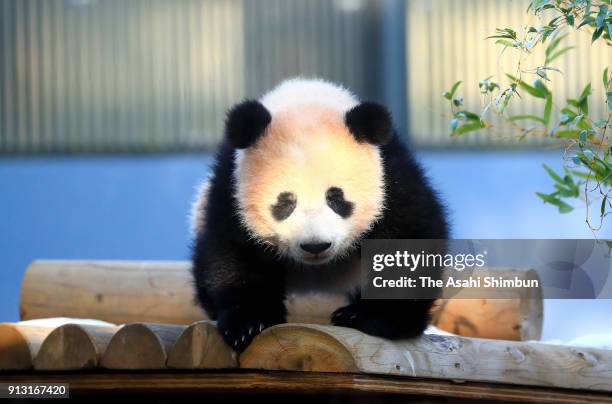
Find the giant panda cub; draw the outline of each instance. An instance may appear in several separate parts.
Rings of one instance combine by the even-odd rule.
[[[383,106],[370,102],[362,102],[344,88],[321,80],[294,79],[283,82],[258,100],[247,100],[235,106],[228,112],[225,127],[225,138],[217,154],[211,177],[202,188],[194,208],[195,241],[193,248],[193,269],[197,298],[209,316],[217,321],[218,328],[226,343],[237,351],[242,351],[262,329],[287,321],[285,299],[288,293],[325,292],[344,292],[349,298],[348,305],[339,308],[331,315],[331,324],[354,328],[369,334],[393,339],[419,336],[427,326],[432,300],[361,300],[359,291],[360,244],[363,239],[446,239],[448,230],[443,208],[403,140],[394,131],[390,115]]]

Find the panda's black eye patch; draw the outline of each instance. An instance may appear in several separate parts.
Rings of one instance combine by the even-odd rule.
[[[272,215],[276,221],[281,221],[287,219],[291,215],[295,208],[297,203],[297,198],[293,193],[289,192],[283,192],[278,195],[276,204],[272,205],[271,208]]]
[[[344,193],[342,189],[337,187],[330,187],[326,192],[326,200],[329,207],[340,216],[343,218],[348,218],[352,214],[354,207],[353,203],[345,200]]]

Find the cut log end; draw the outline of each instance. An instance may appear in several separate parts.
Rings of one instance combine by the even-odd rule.
[[[67,324],[59,327],[49,334],[42,345],[34,362],[34,368],[37,370],[74,370],[94,368],[98,366],[99,361],[105,349],[118,327],[105,327],[89,326],[73,324]]]
[[[241,368],[276,370],[307,371],[326,372],[357,372],[358,368],[355,360],[348,349],[336,338],[322,330],[298,324],[282,324],[268,329],[258,336],[254,340],[239,358]]]
[[[55,327],[29,325],[18,323],[2,323],[0,326],[0,370],[24,370],[31,369],[35,358],[46,337],[52,332]]]
[[[237,367],[237,360],[235,355],[231,349],[226,345],[213,323],[209,321],[201,321],[193,324],[183,331],[169,355],[167,363],[169,368],[186,369],[211,369],[232,368]]]
[[[0,356],[0,370],[21,370],[30,369],[32,366],[32,356],[25,336],[19,330],[15,324],[0,324],[0,352],[2,353]]]
[[[165,368],[168,357],[168,353],[186,327],[177,325],[135,323],[122,327],[112,338],[100,362],[101,366],[108,369],[160,369]]]

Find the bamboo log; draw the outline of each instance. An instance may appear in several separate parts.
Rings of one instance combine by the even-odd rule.
[[[268,329],[258,336],[239,358],[241,367],[253,369],[288,370],[312,370],[334,372],[357,372],[453,380],[462,380],[607,391],[612,391],[612,351],[602,349],[561,346],[532,342],[500,341],[455,336],[429,335],[410,340],[391,341],[367,335],[353,329],[315,325],[283,324]]]
[[[107,347],[112,337],[119,328],[116,326],[101,326],[74,324],[66,324],[57,328],[46,337],[34,361],[34,368],[37,370],[75,370],[93,368],[97,367],[101,358]]]
[[[207,319],[205,315],[194,303],[192,280],[189,271],[191,265],[187,262],[70,261],[34,261],[28,269],[22,285],[20,310],[22,319],[29,319],[59,316],[94,318],[118,324],[134,322],[188,324]],[[516,295],[505,299],[480,299],[476,301],[465,299],[453,299],[440,304],[443,309],[434,316],[436,326],[450,332],[476,337],[520,340],[540,338],[542,326],[542,307],[541,296]],[[290,295],[286,302],[288,310],[288,321],[321,324],[329,324],[330,315],[337,308],[346,304],[346,297],[339,295],[316,294],[312,295]],[[513,271],[505,269],[501,272]]]
[[[226,345],[213,322],[207,321],[201,321],[193,324],[184,330],[178,338],[168,357],[167,364],[169,368],[184,369],[211,369],[234,368],[238,366],[236,357],[232,350]]]
[[[33,368],[33,362],[44,340],[52,331],[56,327],[52,326],[42,326],[26,325],[18,323],[2,323],[0,326],[0,370],[25,370]]]
[[[160,324],[135,323],[124,326],[112,337],[100,362],[101,366],[108,369],[162,369],[166,367],[169,352],[172,350],[180,335],[187,327],[182,325]]]

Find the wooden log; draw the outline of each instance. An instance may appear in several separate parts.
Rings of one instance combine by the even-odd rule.
[[[61,316],[95,318],[117,324],[138,322],[155,323],[190,324],[207,318],[202,310],[194,304],[192,280],[189,272],[190,264],[185,262],[73,261],[35,261],[28,268],[22,285],[20,310],[22,319],[28,319]],[[464,335],[491,338],[520,340],[539,338],[542,327],[542,299],[518,294],[505,299],[481,299],[477,302],[466,299],[453,299],[442,305],[443,309],[435,317],[435,325],[444,330]],[[304,322],[318,324],[329,324],[330,315],[337,308],[347,303],[343,295],[323,294],[310,295],[290,295],[286,301],[289,322]],[[517,271],[505,269],[501,272]]]
[[[100,362],[101,366],[108,369],[128,369],[132,370],[143,369],[162,369],[166,367],[169,352],[172,350],[180,335],[187,327],[182,325],[162,324],[136,323],[123,326],[112,338]]]
[[[25,370],[33,368],[33,362],[44,340],[52,331],[56,327],[52,326],[44,326],[26,325],[18,323],[0,323],[0,370]]]
[[[460,293],[456,298],[441,300],[434,311],[432,324],[441,329],[459,335],[473,337],[522,341],[531,340],[539,340],[541,336],[543,323],[543,305],[542,292],[540,288],[518,288],[507,290],[495,289],[498,298],[494,298],[488,290],[485,295],[493,298],[470,298]],[[524,280],[533,279],[539,279],[536,272],[532,270],[498,269],[494,271],[483,271],[482,276],[501,274],[509,278],[517,277]],[[476,290],[475,295],[482,293],[482,289]]]
[[[184,369],[213,369],[234,368],[238,366],[235,353],[226,345],[213,322],[209,321],[203,321],[194,323],[183,331],[174,345],[168,357],[167,364],[169,368]]]
[[[316,326],[310,327],[305,325],[293,324],[291,325],[281,325],[269,328],[255,338],[248,348],[241,354],[239,361],[242,368],[274,370],[287,370],[325,372],[358,372],[359,369],[352,352],[330,333],[325,332],[326,328],[320,329]]]
[[[97,367],[101,358],[107,347],[112,337],[119,328],[116,326],[101,326],[74,324],[66,324],[57,328],[46,337],[34,361],[34,369],[39,370],[75,370],[93,368]]]
[[[21,319],[31,319],[62,316],[84,318],[94,318],[117,324],[136,322],[150,322],[184,324],[190,324],[205,317],[202,311],[194,304],[192,280],[188,262],[93,261],[34,261],[26,271],[22,285],[20,308]]]
[[[287,370],[312,370],[334,372],[360,372],[374,374],[397,375],[437,379],[474,381],[606,391],[612,391],[612,351],[602,349],[561,346],[532,342],[500,341],[455,336],[427,335],[417,339],[391,341],[367,335],[353,329],[315,325],[283,324],[268,329],[258,336],[239,358],[240,367],[254,369]]]
[[[481,338],[512,340],[520,341],[539,340],[542,332],[543,318],[542,300],[528,299],[523,300],[517,299],[448,299],[440,302],[441,308],[433,317],[432,324],[444,330],[458,335]]]

